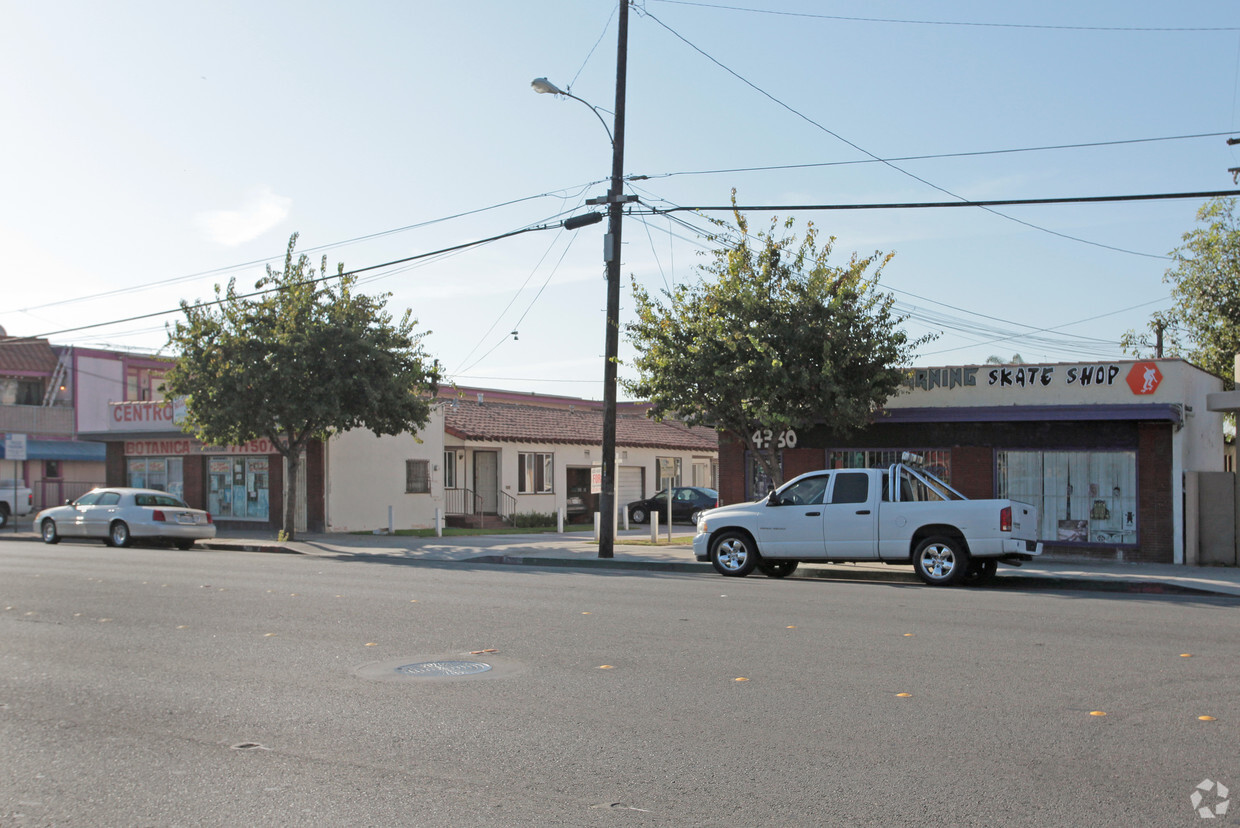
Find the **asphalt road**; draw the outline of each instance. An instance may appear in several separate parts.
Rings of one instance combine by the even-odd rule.
[[[381,563],[240,552],[112,549],[95,544],[0,544],[0,826],[418,825],[422,826],[1198,825],[1189,795],[1205,779],[1225,783],[1240,800],[1240,606],[1232,599],[1108,593],[926,588],[917,585],[450,564]],[[396,667],[449,660],[492,666],[473,677],[402,678]],[[1214,788],[1202,796],[1203,808],[1220,804]]]

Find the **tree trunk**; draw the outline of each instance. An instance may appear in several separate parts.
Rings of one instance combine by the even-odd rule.
[[[292,447],[287,457],[287,471],[284,482],[284,498],[283,539],[290,541],[294,540],[296,535],[297,480],[300,463],[300,451]]]

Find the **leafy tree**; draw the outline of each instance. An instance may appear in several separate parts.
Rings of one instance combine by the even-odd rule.
[[[1240,220],[1236,215],[1236,199],[1219,197],[1207,201],[1197,212],[1198,227],[1182,235],[1183,243],[1171,253],[1174,263],[1162,280],[1172,285],[1173,308],[1152,315],[1148,333],[1129,330],[1120,341],[1125,350],[1139,356],[1151,353],[1161,340],[1164,355],[1184,357],[1205,369],[1221,376],[1230,384],[1234,369],[1234,356],[1240,349]]]
[[[906,317],[893,314],[893,296],[876,291],[881,271],[893,254],[853,255],[844,267],[828,264],[835,237],[821,244],[812,222],[799,243],[791,232],[794,222],[772,219],[770,229],[750,237],[748,220],[736,210],[734,228],[708,237],[719,247],[707,253],[712,261],[699,267],[703,281],[662,292],[665,303],[633,283],[637,320],[627,325],[628,336],[638,353],[634,363],[640,379],[624,383],[629,392],[652,403],[652,417],[673,415],[693,424],[706,424],[744,444],[758,427],[777,433],[823,423],[844,434],[867,424],[875,410],[899,389],[914,349],[932,337],[913,340],[899,327]],[[755,452],[764,470],[777,485],[783,481],[775,440]]]
[[[271,269],[256,283],[256,293],[241,295],[232,279],[224,291],[216,284],[216,303],[180,303],[185,318],[169,330],[170,345],[179,352],[179,360],[165,378],[165,391],[188,399],[185,429],[207,444],[230,446],[266,436],[286,460],[283,531],[288,538],[295,537],[295,485],[300,457],[310,441],[355,428],[368,428],[378,436],[416,430],[429,420],[430,400],[427,392],[438,384],[438,366],[426,356],[408,309],[396,325],[385,309],[387,295],[372,297],[354,292],[356,277],[346,274],[341,263],[333,277],[328,275],[325,255],[318,275],[305,254],[295,257],[296,234],[290,236],[283,272]]]
[[[994,364],[998,365],[1007,364],[1026,364],[1020,354],[1015,354],[1008,360],[1006,360],[1002,357],[998,355],[991,355],[986,360],[986,364]]]

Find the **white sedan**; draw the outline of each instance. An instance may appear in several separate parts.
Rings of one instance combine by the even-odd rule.
[[[126,547],[136,540],[155,540],[171,543],[182,549],[187,549],[197,540],[214,538],[217,532],[210,513],[190,507],[178,497],[159,490],[130,488],[97,488],[62,506],[45,509],[36,515],[35,522],[45,543],[54,544],[65,538],[99,538],[111,546]]]

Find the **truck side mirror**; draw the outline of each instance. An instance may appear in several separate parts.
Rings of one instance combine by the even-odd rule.
[[[775,489],[768,494],[767,500],[767,504],[772,506],[776,506],[781,505],[780,499]]]

